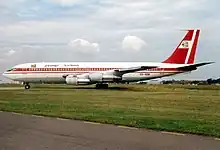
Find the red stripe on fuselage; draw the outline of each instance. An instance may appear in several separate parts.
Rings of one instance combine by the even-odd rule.
[[[107,71],[120,69],[122,68],[16,68],[10,72],[25,71],[30,71],[34,72],[39,71],[37,72],[42,71],[47,72],[50,71],[48,72],[53,72],[62,71],[60,72],[69,71],[67,72],[71,71],[73,72],[74,71],[87,71],[85,72],[92,71]],[[175,68],[155,68],[151,69],[147,69],[146,71],[177,71],[177,69]]]
[[[69,73],[75,74],[92,73],[103,71],[113,70],[116,69],[121,69],[119,68],[16,68],[16,69],[10,72],[5,73],[8,74],[35,74],[46,73],[53,74],[51,73],[56,73],[71,74]],[[155,69],[150,69],[143,71],[139,71],[135,73],[180,73],[183,71],[180,71],[175,68],[153,68]],[[71,71],[71,69],[73,70],[75,71]],[[55,71],[50,71],[53,70]]]
[[[50,74],[55,73],[59,73],[68,74],[69,73],[74,74],[78,74],[91,73],[95,73],[93,72],[14,72],[12,73],[5,73],[8,74],[38,74],[49,73]],[[158,72],[134,72],[137,73],[181,73],[184,71],[174,71],[166,72],[162,72],[156,71]]]

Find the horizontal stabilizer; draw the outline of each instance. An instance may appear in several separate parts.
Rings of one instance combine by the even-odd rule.
[[[185,71],[189,71],[196,70],[198,67],[210,64],[215,63],[213,62],[203,62],[205,63],[201,63],[193,64],[182,67],[177,68],[178,70]]]

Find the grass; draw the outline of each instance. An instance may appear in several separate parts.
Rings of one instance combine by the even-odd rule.
[[[145,128],[157,130],[162,130],[205,135],[210,136],[220,137],[220,86],[211,86],[165,85],[113,85],[107,90],[99,90],[93,89],[93,86],[83,87],[76,87],[64,85],[34,85],[36,86],[29,90],[0,90],[0,111],[8,111],[49,116],[92,121],[111,124],[124,125],[141,128]]]
[[[19,84],[9,84],[3,83],[5,84],[0,84],[0,87],[21,87],[21,85]]]

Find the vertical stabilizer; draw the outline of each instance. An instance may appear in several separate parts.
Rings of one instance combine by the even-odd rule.
[[[174,51],[170,57],[163,62],[164,63],[184,64],[193,64],[195,59],[196,52],[200,30],[198,29],[196,30],[187,30],[187,32],[185,36],[178,46]]]

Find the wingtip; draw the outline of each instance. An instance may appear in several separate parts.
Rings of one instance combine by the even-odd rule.
[[[207,65],[215,63],[216,62],[210,62],[212,61],[208,62],[204,62],[202,63],[203,65]]]
[[[216,62],[211,61],[213,62],[207,62],[207,64],[212,64]]]

